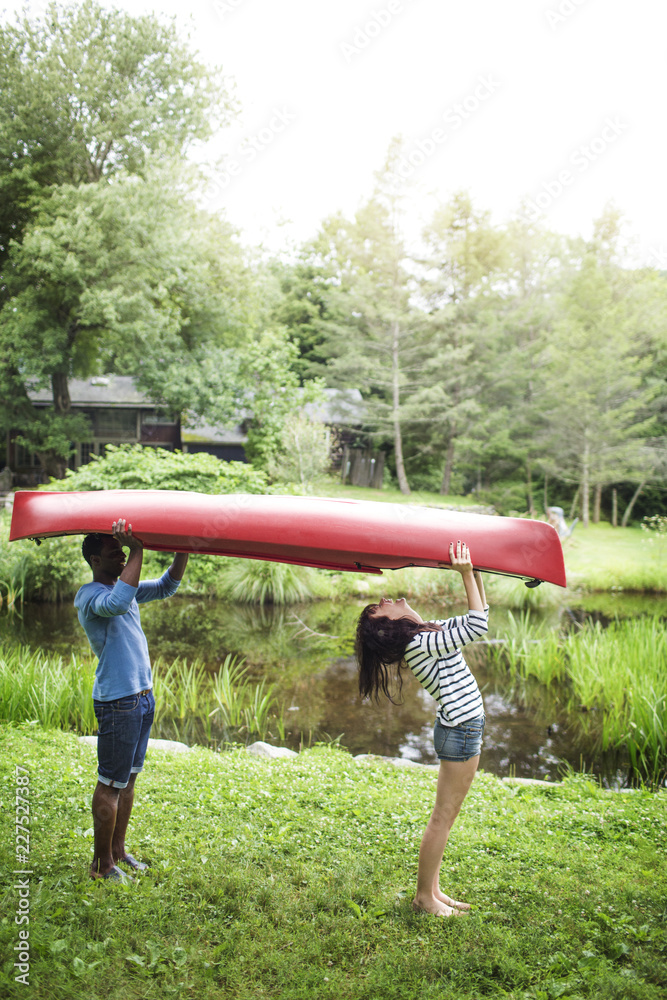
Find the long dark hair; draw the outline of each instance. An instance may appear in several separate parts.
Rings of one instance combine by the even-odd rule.
[[[355,651],[359,672],[359,691],[362,697],[369,696],[379,702],[380,692],[393,702],[390,687],[392,679],[392,668],[396,666],[396,676],[399,694],[402,687],[402,679],[401,670],[404,665],[405,649],[417,633],[424,631],[441,631],[440,627],[432,622],[416,622],[407,616],[392,620],[382,615],[375,617],[374,613],[378,608],[378,604],[370,604],[362,611],[357,625],[355,645]]]

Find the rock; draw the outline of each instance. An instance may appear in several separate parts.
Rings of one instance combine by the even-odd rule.
[[[515,777],[506,776],[500,779],[503,782],[509,785],[520,785],[544,787],[559,787],[560,783],[538,779]]]
[[[180,753],[187,752],[191,752],[191,748],[182,742],[162,739],[149,739],[148,744],[148,748],[149,750],[153,749]]]
[[[360,754],[352,758],[356,761],[373,760],[379,760],[397,767],[427,769],[433,771],[439,771],[439,764],[425,764],[405,758],[392,758],[370,754]]]
[[[262,741],[257,741],[246,748],[246,751],[256,756],[273,759],[286,758],[290,758],[298,756],[297,752],[285,747],[279,747],[273,746]]]
[[[174,752],[190,752],[191,748],[181,742],[169,740],[155,739],[149,739],[148,744],[148,749],[162,750]],[[80,736],[78,742],[95,747],[97,746],[97,736]]]
[[[392,758],[385,758],[387,762],[397,767],[426,769],[433,770],[439,770],[439,764],[425,764],[405,758],[398,758],[394,757]]]

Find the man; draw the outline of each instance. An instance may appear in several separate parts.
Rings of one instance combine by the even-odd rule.
[[[98,721],[98,781],[92,800],[94,831],[94,856],[90,873],[92,878],[102,878],[126,883],[132,880],[117,866],[120,861],[136,871],[145,870],[148,866],[126,851],[125,837],[132,809],[136,776],[142,769],[155,709],[150,661],[146,639],[141,626],[138,604],[169,597],[176,592],[186,567],[188,554],[176,554],[171,566],[159,580],[140,582],[144,546],[132,533],[132,526],[121,519],[112,523],[112,534],[89,534],[84,539],[81,552],[93,571],[93,581],[80,588],[74,602],[79,618],[98,660],[93,691],[95,715]],[[124,546],[130,550],[126,561]]]

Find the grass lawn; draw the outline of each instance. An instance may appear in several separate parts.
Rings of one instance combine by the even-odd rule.
[[[479,506],[474,497],[470,496],[444,495],[436,492],[414,490],[407,496],[401,493],[397,487],[385,487],[381,490],[342,484],[338,478],[327,478],[318,485],[316,492],[322,496],[362,500],[371,500],[380,502],[418,504],[447,507],[465,508]]]
[[[589,590],[618,590],[660,592],[667,592],[667,537],[647,532],[638,527],[614,528],[608,523],[602,523],[584,528],[577,526],[572,536],[564,544],[564,553],[569,587],[579,586]]]
[[[429,998],[443,1000],[589,998],[652,1000],[666,996],[667,912],[667,794],[605,792],[581,775],[553,787],[511,786],[483,773],[476,779],[447,849],[442,881],[443,889],[474,904],[471,916],[445,920],[411,912],[419,841],[434,797],[436,777],[432,770],[395,768],[380,759],[356,761],[338,749],[319,747],[288,760],[266,761],[239,749],[220,754],[198,749],[182,756],[153,750],[140,780],[129,848],[152,863],[151,871],[130,888],[87,879],[91,848],[90,799],[94,782],[95,754],[72,735],[23,726],[7,728],[0,737],[2,912],[0,927],[3,997],[83,998],[254,998],[358,1000]],[[17,766],[28,779],[30,807],[29,904],[29,990],[14,980],[14,947],[19,940],[17,875],[15,812]]]

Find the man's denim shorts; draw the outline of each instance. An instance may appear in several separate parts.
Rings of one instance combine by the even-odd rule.
[[[434,746],[436,754],[440,760],[459,762],[464,762],[480,754],[485,723],[485,716],[483,715],[452,727],[445,727],[436,719],[434,727]]]
[[[98,724],[98,778],[101,783],[120,789],[127,787],[132,773],[136,774],[142,770],[155,710],[155,701],[152,690],[111,701],[94,701],[94,709]]]

